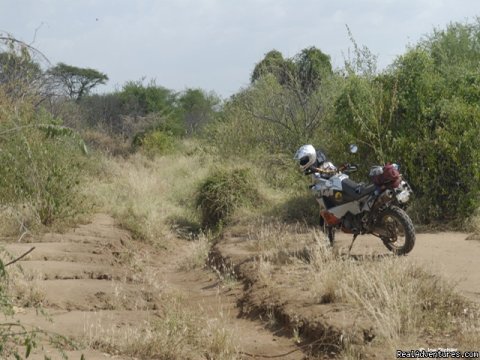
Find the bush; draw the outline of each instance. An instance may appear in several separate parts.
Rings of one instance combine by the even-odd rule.
[[[31,207],[38,221],[45,225],[49,225],[58,220],[70,218],[80,210],[80,196],[77,190],[81,180],[81,172],[86,162],[86,158],[81,155],[77,142],[70,131],[55,124],[52,118],[48,114],[37,111],[27,103],[3,107],[0,122],[0,164],[0,197],[2,204],[12,207]]]
[[[205,227],[217,227],[228,222],[235,210],[242,206],[253,205],[258,204],[261,198],[258,190],[254,183],[251,175],[248,169],[237,169],[229,171],[230,170],[217,170],[211,175],[200,185],[196,200],[196,203],[201,212],[202,224]]]
[[[145,135],[141,142],[141,147],[145,154],[153,158],[156,155],[162,155],[170,153],[175,149],[176,139],[169,133],[158,130],[152,132]]]

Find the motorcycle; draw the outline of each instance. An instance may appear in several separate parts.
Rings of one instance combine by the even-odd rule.
[[[415,230],[411,219],[405,211],[406,206],[412,194],[412,189],[400,174],[398,165],[388,163],[381,166],[373,166],[368,173],[372,184],[357,183],[350,179],[348,175],[358,170],[357,164],[345,164],[338,168],[329,163],[334,170],[324,172],[319,169],[311,171],[315,183],[310,186],[320,206],[321,224],[330,244],[333,245],[336,230],[340,230],[345,233],[354,234],[349,250],[349,253],[358,235],[371,234],[381,239],[384,245],[395,255],[406,255],[413,249],[415,242]],[[350,152],[355,154],[359,148],[355,145],[350,145]],[[326,158],[321,152],[323,162]]]

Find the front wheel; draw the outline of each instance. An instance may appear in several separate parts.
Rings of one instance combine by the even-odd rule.
[[[406,255],[413,249],[415,242],[415,230],[412,221],[406,212],[398,207],[394,206],[391,206],[381,213],[379,215],[376,228],[381,231],[380,237],[386,247],[396,255]]]

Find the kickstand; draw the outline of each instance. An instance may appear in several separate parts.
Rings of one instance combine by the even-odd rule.
[[[352,241],[349,247],[348,253],[350,253],[351,250],[353,246],[354,242],[356,239],[358,235],[359,234],[354,234]]]

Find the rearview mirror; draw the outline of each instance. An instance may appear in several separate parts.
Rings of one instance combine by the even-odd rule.
[[[350,153],[354,154],[357,153],[358,149],[358,146],[355,144],[350,144],[349,147]]]

